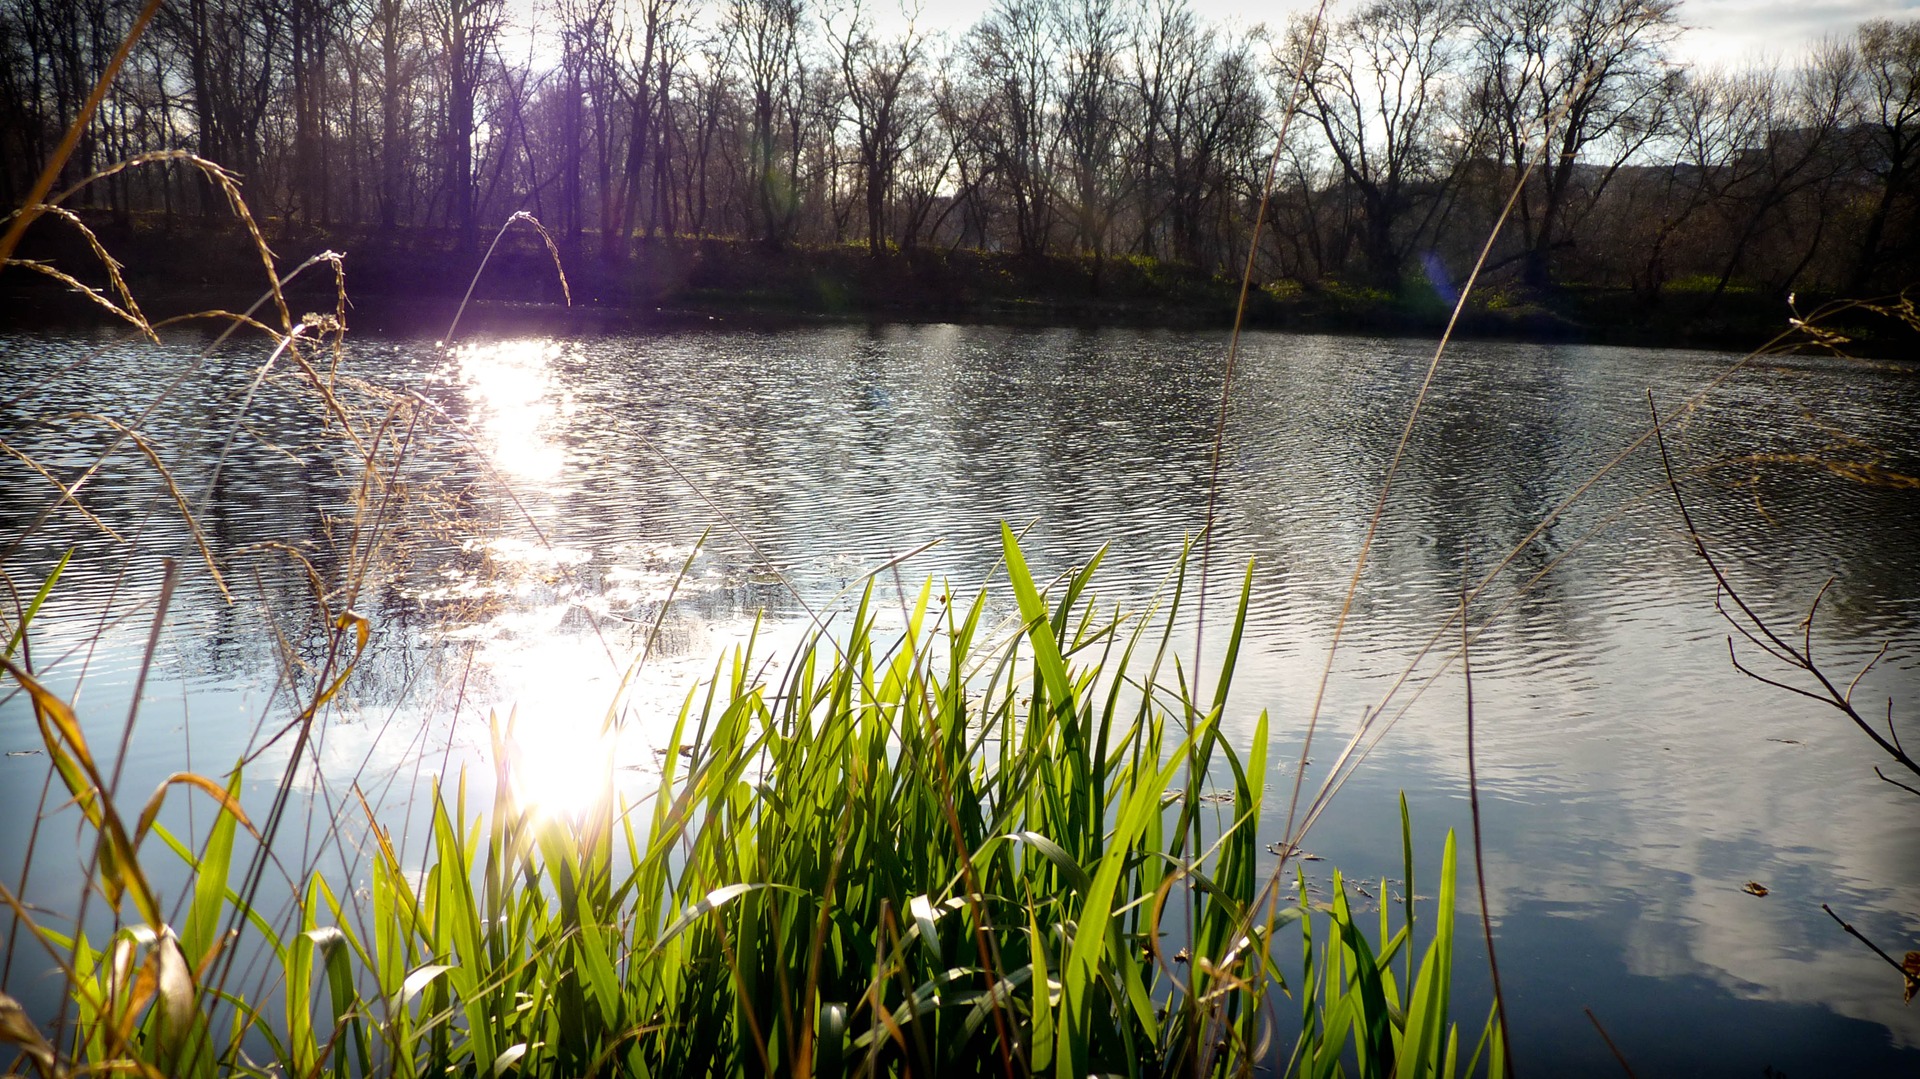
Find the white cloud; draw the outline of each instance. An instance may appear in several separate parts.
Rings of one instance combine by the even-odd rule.
[[[1877,18],[1896,19],[1920,17],[1920,0],[1687,0],[1680,9],[1681,21],[1691,29],[1682,37],[1677,50],[1681,59],[1697,64],[1720,65],[1772,59],[1788,62],[1795,61],[1823,37],[1848,37],[1860,23]]]

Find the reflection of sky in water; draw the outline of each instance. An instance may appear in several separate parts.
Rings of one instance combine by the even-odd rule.
[[[371,378],[420,388],[453,418],[416,463],[465,530],[457,538],[422,538],[364,606],[380,636],[315,747],[327,785],[357,777],[398,804],[418,776],[460,768],[489,775],[489,716],[512,723],[523,795],[565,813],[600,767],[641,795],[687,692],[760,625],[756,657],[784,660],[808,622],[788,583],[840,628],[866,572],[935,538],[942,543],[875,581],[887,624],[897,624],[897,589],[940,578],[965,597],[995,569],[998,521],[1032,526],[1025,547],[1043,579],[1111,544],[1098,584],[1104,599],[1137,607],[1159,586],[1204,511],[1219,337],[929,327],[490,342],[446,352],[387,342],[358,346],[348,365]],[[1505,612],[1473,648],[1490,880],[1525,1062],[1563,1074],[1616,1068],[1579,1010],[1590,1003],[1638,1065],[1727,1073],[1888,1068],[1887,1045],[1920,1046],[1920,1019],[1898,1001],[1898,983],[1819,912],[1826,901],[1896,952],[1920,934],[1920,812],[1871,774],[1871,750],[1836,718],[1730,672],[1710,585],[1679,539],[1655,464],[1638,456],[1521,552],[1476,607]],[[1406,710],[1305,844],[1363,877],[1399,875],[1395,792],[1406,790],[1427,853],[1447,827],[1466,828],[1458,671],[1417,654],[1457,604],[1462,552],[1482,571],[1641,429],[1648,385],[1667,409],[1725,366],[1724,356],[1468,343],[1452,352],[1414,439],[1332,683],[1309,770],[1309,793],[1359,718],[1412,666],[1390,704]],[[1426,352],[1420,343],[1253,336],[1245,349],[1227,441],[1211,622],[1248,558],[1257,560],[1250,633],[1226,726],[1244,738],[1260,708],[1273,713],[1268,833],[1276,832],[1345,578]],[[1752,595],[1790,624],[1826,575],[1837,576],[1814,639],[1838,670],[1893,642],[1861,698],[1920,701],[1920,570],[1911,554],[1920,496],[1755,460],[1793,450],[1860,456],[1832,431],[1866,432],[1891,470],[1918,473],[1911,376],[1801,360],[1734,379],[1675,438],[1700,524]],[[297,639],[300,593],[268,575],[230,611],[186,585],[137,740],[156,770],[228,761],[259,716],[283,713],[256,620],[267,610]],[[338,491],[244,445],[214,538],[225,551],[297,534]],[[127,615],[92,658],[83,699],[122,719],[157,569],[133,564],[115,610]],[[84,640],[117,564],[98,539],[83,541],[70,587],[57,596],[43,655]],[[156,419],[182,453],[223,429],[214,409]],[[0,813],[32,810],[9,776],[45,766],[0,758]],[[18,701],[0,704],[0,749],[31,742]],[[135,482],[104,477],[104,509],[129,514]],[[1222,633],[1210,627],[1205,670],[1217,670]],[[1773,889],[1765,900],[1739,890],[1751,878]],[[54,541],[20,556],[44,567]],[[36,452],[84,454],[49,438]],[[54,681],[72,685],[78,654]]]

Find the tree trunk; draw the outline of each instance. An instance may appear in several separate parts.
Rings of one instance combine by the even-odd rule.
[[[382,88],[381,109],[382,136],[379,191],[380,217],[383,230],[389,232],[396,227],[401,175],[400,114],[401,103],[400,66],[400,0],[382,0],[380,11],[381,27]]]

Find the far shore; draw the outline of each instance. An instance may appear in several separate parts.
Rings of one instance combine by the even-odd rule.
[[[537,330],[564,333],[627,332],[722,324],[769,326],[823,322],[929,322],[1224,329],[1233,325],[1240,282],[1169,261],[928,249],[871,253],[861,246],[771,248],[749,241],[678,237],[637,240],[611,258],[596,235],[559,239],[568,288],[564,292],[547,246],[530,228],[517,227],[503,237],[461,318],[463,332]],[[1569,284],[1550,290],[1524,290],[1496,275],[1469,298],[1454,332],[1460,337],[1748,351],[1767,344],[1825,301],[1824,297],[1775,297],[1743,286],[1669,288],[1658,295]],[[468,250],[446,230],[335,231],[267,229],[282,274],[320,250],[343,252],[350,329],[359,334],[418,336],[444,333],[478,268],[487,237]],[[266,287],[259,255],[245,232],[230,224],[209,227],[178,220],[164,224],[99,222],[100,239],[119,261],[136,302],[151,320],[210,309],[244,310]],[[1438,337],[1453,312],[1445,285],[1419,280],[1392,291],[1336,281],[1282,280],[1249,290],[1245,326],[1294,332]],[[65,328],[114,320],[112,314],[50,278],[17,268],[0,273],[0,328]],[[1851,355],[1885,357],[1920,356],[1920,334],[1893,319],[1853,310],[1831,323]],[[106,292],[106,272],[77,235],[45,222],[31,231],[20,255],[45,261]],[[294,315],[335,309],[333,273],[317,266],[288,286]]]

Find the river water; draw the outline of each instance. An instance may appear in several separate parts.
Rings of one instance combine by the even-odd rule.
[[[660,644],[624,700],[633,734],[612,751],[642,772],[661,721],[722,650],[752,633],[788,641],[890,559],[918,552],[876,580],[883,607],[930,577],[969,594],[995,570],[999,521],[1014,524],[1043,579],[1109,548],[1096,586],[1104,601],[1146,604],[1204,521],[1227,338],[1217,334],[926,326],[841,327],[568,338],[353,342],[332,373],[339,403],[366,422],[399,395],[429,403],[398,460],[379,442],[393,487],[362,491],[344,436],[284,357],[254,389],[267,347],[128,344],[113,335],[0,337],[0,439],[70,483],[114,441],[99,415],[138,425],[197,518],[233,599],[224,599],[145,455],[123,442],[81,489],[90,522],[15,457],[0,460],[0,568],[27,594],[67,549],[73,561],[34,627],[32,662],[77,708],[104,757],[121,745],[169,557],[177,582],[131,730],[124,801],[181,768],[217,774],[258,749],[249,777],[270,790],[287,747],[261,744],[291,718],[291,686],[321,666],[304,560],[371,622],[373,641],[320,734],[313,768],[294,778],[325,817],[354,782],[378,801],[487,756],[488,713],[513,714],[527,768],[561,807],[631,653],[659,618]],[[1897,956],[1920,944],[1920,799],[1875,777],[1880,752],[1839,714],[1735,671],[1712,577],[1691,548],[1650,445],[1617,460],[1649,427],[1649,396],[1673,422],[1668,445],[1697,526],[1746,600],[1789,631],[1826,583],[1809,641],[1841,684],[1886,645],[1855,699],[1920,744],[1920,433],[1920,374],[1826,357],[1752,361],[1725,354],[1472,342],[1449,349],[1406,448],[1332,668],[1306,774],[1310,793],[1365,715],[1384,731],[1303,843],[1358,878],[1399,875],[1398,791],[1406,793],[1423,857],[1469,825],[1461,675],[1447,660],[1464,577],[1492,577],[1473,599],[1473,687],[1489,893],[1520,1066],[1534,1074],[1618,1074],[1591,1014],[1642,1074],[1910,1074],[1920,1067],[1920,1012],[1902,1005],[1900,978],[1822,912],[1824,902]],[[1206,668],[1243,567],[1255,566],[1248,635],[1226,724],[1244,740],[1267,709],[1275,768],[1263,831],[1277,838],[1346,587],[1433,346],[1418,341],[1255,334],[1243,341],[1223,432]],[[16,880],[48,767],[24,699],[0,699],[0,871]],[[72,812],[42,826],[28,896],[55,912],[73,907]],[[1475,1028],[1488,996],[1479,946],[1463,944],[1460,1018]],[[15,952],[8,990],[32,998],[40,961]],[[361,575],[357,553],[375,521],[388,544]],[[1737,654],[1760,673],[1793,679],[1741,640]],[[1462,896],[1478,895],[1463,857]]]

